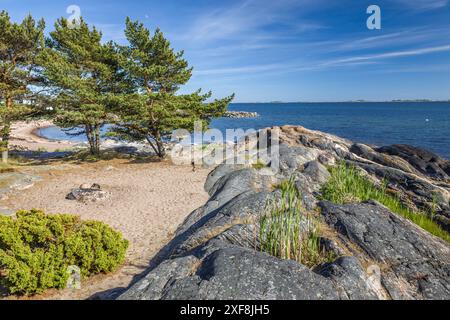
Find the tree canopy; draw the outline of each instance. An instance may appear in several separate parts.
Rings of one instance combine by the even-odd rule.
[[[3,11],[0,15],[0,77],[0,119],[2,127],[2,148],[7,151],[11,122],[23,120],[36,109],[36,105],[21,103],[25,97],[38,94],[36,88],[45,89],[46,94],[39,96],[47,102],[46,107],[53,106],[53,121],[71,135],[86,135],[92,154],[98,155],[100,151],[101,129],[105,124],[113,124],[112,135],[125,139],[148,141],[158,156],[165,157],[164,141],[175,129],[186,129],[192,131],[197,121],[205,128],[212,118],[222,116],[234,95],[211,101],[211,92],[203,93],[199,90],[188,94],[180,94],[178,90],[190,80],[193,69],[183,57],[183,51],[176,52],[159,28],[152,33],[141,23],[127,18],[125,32],[128,43],[124,45],[102,41],[102,33],[94,27],[90,27],[82,18],[75,26],[64,18],[58,19],[48,39],[44,38],[45,25],[43,20],[36,23],[30,15],[19,24],[11,22],[7,13]],[[36,90],[30,90],[34,84]]]
[[[20,23],[16,23],[12,22],[7,12],[3,11],[0,14],[0,123],[1,130],[0,134],[2,139],[0,147],[3,154],[3,162],[7,161],[7,156],[12,122],[16,121],[23,120],[37,112],[36,104],[32,102],[37,96],[35,91],[31,90],[31,86],[36,86],[40,84],[44,81],[40,73],[40,67],[38,63],[39,56],[45,44],[44,37],[45,24],[43,20],[37,22],[29,15]]]
[[[111,97],[122,90],[123,81],[119,81],[120,74],[115,45],[111,42],[102,43],[102,34],[95,28],[90,28],[85,21],[81,20],[79,26],[73,27],[66,19],[62,18],[55,23],[55,30],[50,33],[51,38],[47,39],[47,47],[43,54],[41,59],[44,70],[44,74],[53,89],[53,102],[56,113],[55,124],[67,129],[70,134],[80,135],[85,134],[89,143],[91,154],[99,154],[100,150],[101,128],[105,124],[114,122],[115,118],[111,111]]]
[[[186,129],[192,131],[196,121],[200,121],[203,127],[207,126],[211,118],[221,116],[226,110],[228,104],[233,99],[233,95],[222,99],[206,102],[211,96],[211,92],[203,94],[199,90],[190,94],[177,94],[180,87],[188,82],[192,75],[192,70],[183,56],[183,51],[176,53],[162,32],[158,29],[152,34],[142,23],[127,18],[125,34],[129,44],[119,48],[120,56],[120,65],[129,80],[133,85],[133,92],[121,95],[116,111],[120,118],[120,124],[114,131],[123,138],[144,139],[149,142],[158,156],[162,157],[166,154],[163,145],[163,139],[175,129]]]

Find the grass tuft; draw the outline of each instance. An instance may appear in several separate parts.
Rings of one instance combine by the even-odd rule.
[[[261,161],[259,159],[257,162],[252,164],[252,167],[257,170],[260,170],[267,167],[267,165]]]
[[[319,224],[314,216],[303,211],[301,204],[301,196],[292,178],[281,183],[278,188],[281,190],[281,200],[269,202],[266,208],[266,212],[260,217],[260,233],[261,251],[280,258],[294,260],[309,267],[313,267],[325,262],[329,261],[331,257],[324,252],[320,246],[320,235]]]
[[[387,207],[392,211],[411,221],[425,230],[438,237],[450,243],[450,234],[444,230],[424,212],[417,212],[410,209],[403,205],[399,198],[388,193],[387,188],[387,183],[383,182],[378,188],[374,183],[364,176],[355,168],[344,163],[341,163],[336,166],[329,169],[331,177],[322,189],[322,199],[330,201],[337,204],[355,203],[370,200],[375,200]]]

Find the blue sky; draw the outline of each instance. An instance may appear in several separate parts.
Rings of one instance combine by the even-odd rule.
[[[69,17],[66,10],[69,5],[78,5],[85,20],[102,30],[105,39],[124,43],[123,26],[126,17],[142,20],[151,30],[159,26],[177,50],[184,49],[186,58],[194,68],[194,75],[182,93],[198,89],[211,90],[216,98],[236,92],[236,102],[293,101],[338,101],[362,99],[377,100],[428,98],[433,99],[450,99],[450,0],[391,0],[387,1],[343,0],[229,0],[225,1],[201,0],[190,1],[182,0],[151,1],[123,0],[96,1],[74,0],[68,1],[0,0],[0,8],[8,11],[14,20],[19,20],[29,13],[46,19],[48,31],[52,28],[54,21],[61,16]],[[382,30],[369,30],[366,26],[367,15],[366,10],[371,3],[381,6]]]

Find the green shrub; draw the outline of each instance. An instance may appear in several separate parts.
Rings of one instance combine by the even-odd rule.
[[[293,179],[289,179],[281,183],[278,187],[281,191],[281,197],[279,201],[273,201],[268,203],[266,209],[266,213],[260,217],[260,235],[261,251],[280,258],[294,260],[309,267],[313,267],[323,262],[331,260],[331,256],[327,255],[320,247],[320,233],[319,224],[316,217],[303,211],[301,203],[301,195],[296,187]]]
[[[252,164],[252,168],[257,169],[255,170],[260,170],[267,167],[267,165],[263,162],[260,160],[256,161],[258,162]]]
[[[353,203],[362,201],[375,200],[387,207],[393,212],[398,214],[408,219],[425,230],[436,236],[441,238],[450,243],[450,234],[444,230],[424,212],[416,212],[403,205],[399,198],[387,192],[387,185],[384,181],[381,186],[376,187],[373,182],[363,175],[353,167],[348,166],[344,163],[341,163],[336,166],[329,169],[331,177],[322,189],[322,199],[330,201],[339,204]]]
[[[128,246],[128,241],[122,238],[122,235],[101,222],[91,221],[81,221],[79,217],[74,215],[47,215],[40,210],[19,211],[16,218],[0,216],[0,281],[11,293],[28,295],[40,293],[49,288],[56,288],[60,289],[65,287],[69,276],[68,267],[74,265],[80,268],[82,277],[114,271],[125,260],[125,253]]]

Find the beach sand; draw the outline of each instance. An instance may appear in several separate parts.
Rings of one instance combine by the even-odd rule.
[[[12,149],[25,149],[30,151],[45,150],[51,152],[58,150],[63,150],[72,148],[75,144],[68,141],[51,141],[47,139],[40,137],[36,134],[39,129],[51,126],[54,124],[51,121],[41,120],[39,121],[21,122],[17,122],[13,124],[12,128],[10,144]]]
[[[36,172],[43,179],[27,189],[12,191],[0,201],[0,206],[14,211],[24,209],[38,208],[48,213],[65,213],[76,214],[86,220],[100,220],[121,232],[130,242],[125,265],[113,274],[94,276],[83,282],[81,290],[50,290],[43,295],[32,297],[34,299],[86,299],[113,289],[127,287],[134,278],[146,270],[152,257],[173,237],[174,232],[190,212],[204,204],[209,197],[202,187],[210,170],[198,169],[193,173],[191,166],[177,166],[166,161],[162,162],[140,161],[129,159],[116,159],[91,163],[56,163],[52,162],[51,166],[42,166],[24,167],[25,173]],[[108,199],[98,202],[85,204],[65,198],[72,188],[77,188],[82,184],[92,184],[97,183],[112,195]],[[33,142],[33,147],[50,146],[49,142]],[[30,124],[27,130],[22,127],[24,135],[32,135],[33,129]],[[36,141],[40,141],[40,137],[32,137]],[[110,296],[103,294],[102,298]]]

